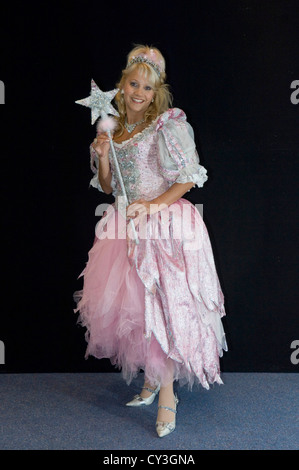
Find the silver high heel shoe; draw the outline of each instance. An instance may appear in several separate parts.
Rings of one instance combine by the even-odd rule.
[[[158,385],[156,389],[152,389],[147,387],[141,387],[144,389],[152,393],[151,394],[149,397],[145,398],[141,397],[140,394],[135,395],[133,399],[130,402],[126,403],[126,406],[137,407],[143,405],[148,405],[152,404],[156,396],[159,392],[160,388],[160,385]]]
[[[162,406],[162,405],[158,406],[158,409],[161,408],[168,410],[174,413],[175,415],[174,421],[170,422],[166,422],[158,421],[156,423],[156,430],[159,437],[163,437],[169,434],[175,430],[176,425],[176,421],[177,405],[179,401],[177,396],[175,395],[174,394],[175,409],[166,406]]]

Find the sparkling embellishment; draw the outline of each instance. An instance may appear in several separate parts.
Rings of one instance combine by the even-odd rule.
[[[160,79],[161,71],[157,64],[151,60],[146,57],[142,56],[136,56],[138,57],[133,57],[128,64],[126,68],[128,68],[135,63],[146,63],[152,67],[154,69]]]
[[[108,114],[119,116],[118,112],[115,109],[111,104],[112,99],[113,99],[119,90],[115,89],[107,92],[102,92],[93,80],[91,80],[91,93],[89,97],[80,100],[74,101],[78,104],[91,108],[91,123],[93,124],[101,114],[102,111],[104,111]]]
[[[142,119],[142,120],[137,122],[133,124],[128,124],[126,120],[125,123],[125,127],[129,133],[132,133],[136,127],[146,121],[144,120],[146,119]]]
[[[140,174],[138,166],[135,163],[138,156],[138,147],[134,147],[129,150],[126,148],[120,149],[118,152],[118,160],[121,173],[123,178],[126,191],[129,202],[133,202],[133,201],[138,199],[138,191],[140,183]],[[120,193],[120,188],[117,182],[118,196]],[[114,168],[113,162],[111,162],[113,167]]]

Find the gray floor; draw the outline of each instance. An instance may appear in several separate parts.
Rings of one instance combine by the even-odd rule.
[[[155,424],[157,409],[157,400],[150,406],[134,409],[123,406],[135,393],[139,392],[143,377],[142,373],[128,388],[119,373],[55,373],[51,374],[0,374],[0,450],[61,450],[91,449],[98,450],[238,450],[294,450],[299,448],[299,375],[284,373],[226,373],[222,375],[224,385],[213,385],[209,391],[202,388],[197,388],[190,392],[185,387],[177,389],[180,400],[177,417],[177,427],[175,432],[164,438],[158,438],[155,431]]]

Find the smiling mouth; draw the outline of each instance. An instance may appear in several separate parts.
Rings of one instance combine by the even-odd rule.
[[[136,103],[140,103],[139,104],[144,102],[144,100],[135,98],[132,98],[132,101]]]

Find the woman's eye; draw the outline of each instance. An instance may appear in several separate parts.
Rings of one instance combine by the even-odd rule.
[[[149,91],[153,89],[152,88],[151,86],[147,86],[146,85],[145,90]]]
[[[137,83],[135,82],[131,82],[130,85],[134,87],[138,86],[137,85]]]

